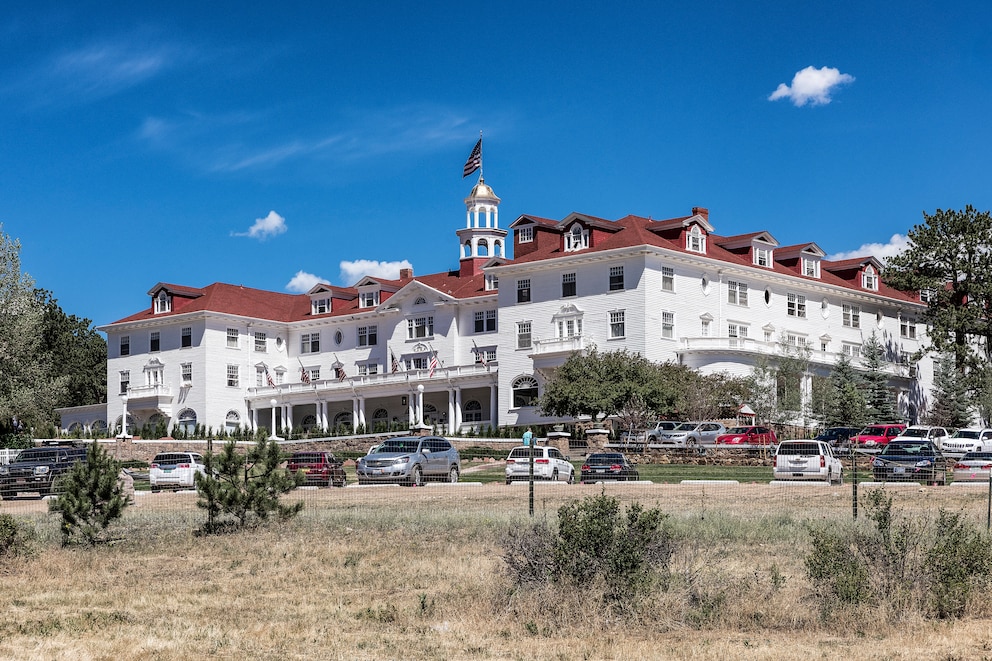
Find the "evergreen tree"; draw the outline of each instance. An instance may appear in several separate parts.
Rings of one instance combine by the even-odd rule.
[[[842,355],[833,368],[829,380],[829,403],[825,412],[824,421],[827,427],[840,426],[862,426],[868,423],[867,404],[863,380],[846,355]]]
[[[896,422],[900,419],[896,411],[894,400],[888,385],[888,376],[883,370],[885,359],[885,348],[874,332],[863,345],[861,361],[865,371],[863,377],[867,407],[867,414],[871,422],[880,423]]]
[[[226,514],[236,527],[243,528],[250,523],[268,519],[273,512],[282,520],[293,517],[302,510],[303,502],[286,505],[279,502],[279,497],[303,483],[302,473],[290,474],[281,464],[284,459],[277,442],[261,437],[246,454],[237,453],[235,440],[226,441],[221,454],[207,453],[205,460],[206,474],[196,474],[196,487],[199,495],[198,506],[208,512],[207,532],[214,532],[225,525],[225,521],[218,521],[217,517]]]
[[[51,368],[50,378],[66,377],[66,390],[55,406],[66,407],[102,403],[107,401],[106,383],[107,343],[100,334],[92,328],[91,321],[67,314],[61,309],[50,291],[37,289],[34,295],[43,309],[41,346],[46,355],[46,362]]]
[[[73,538],[78,537],[92,546],[103,540],[101,534],[113,521],[121,517],[128,503],[120,477],[121,463],[115,460],[95,441],[89,447],[85,461],[80,461],[56,482],[55,487],[58,496],[50,502],[49,511],[61,515],[62,546],[68,545]]]
[[[935,362],[934,386],[932,390],[932,400],[926,416],[927,424],[951,428],[967,427],[971,421],[971,403],[966,382],[957,371],[954,362],[953,356],[946,354],[940,360]]]

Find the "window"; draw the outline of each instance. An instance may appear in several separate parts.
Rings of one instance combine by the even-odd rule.
[[[576,296],[576,274],[574,273],[568,273],[562,274],[562,298]]]
[[[808,346],[808,339],[806,336],[789,333],[786,333],[785,340],[786,344],[791,347],[804,348]]]
[[[312,300],[312,314],[323,314],[328,312],[330,308],[329,299],[318,299]]]
[[[911,362],[912,353],[907,351],[901,351],[899,361],[900,359],[900,364],[909,366]]]
[[[584,249],[588,247],[588,242],[589,236],[588,231],[576,223],[565,236],[565,251],[575,251]]]
[[[624,266],[612,266],[609,271],[609,291],[624,290]]]
[[[753,264],[763,267],[771,267],[771,250],[767,248],[755,246],[753,250]]]
[[[493,291],[498,290],[498,276],[494,274],[485,274],[485,291]]]
[[[183,327],[181,330],[181,347],[187,348],[192,346],[191,327]]]
[[[192,380],[192,363],[181,363],[181,379],[184,385],[191,384]]]
[[[667,339],[674,339],[675,333],[674,327],[675,323],[675,314],[671,311],[662,311],[661,328],[661,337]]]
[[[433,316],[420,317],[408,319],[408,339],[425,338],[434,336],[433,320]]]
[[[582,330],[582,318],[568,318],[558,320],[556,324],[557,334],[557,338],[565,338],[581,336]]]
[[[513,401],[512,406],[516,408],[528,406],[535,406],[537,402],[539,393],[537,380],[532,377],[528,376],[520,376],[511,383]]]
[[[842,353],[846,356],[853,358],[859,358],[861,355],[861,345],[855,344],[844,343],[842,346]]]
[[[125,335],[120,338],[120,356],[126,356],[130,354],[130,340],[129,336]]]
[[[239,387],[239,365],[232,365],[228,364],[226,371],[227,386],[232,387]]]
[[[522,279],[517,281],[517,302],[520,303],[529,302],[531,299],[531,283],[530,279]]]
[[[363,292],[359,294],[361,308],[375,307],[379,302],[379,291],[372,291],[370,292]]]
[[[739,324],[731,321],[728,325],[728,338],[731,339],[729,343],[731,347],[735,347],[743,345],[744,341],[748,336],[748,326],[744,324]]]
[[[496,322],[497,318],[497,314],[496,310],[487,310],[483,311],[476,311],[474,314],[474,333],[493,332],[497,330]]]
[[[708,319],[701,319],[700,335],[703,337],[709,337],[710,335],[711,321]]]
[[[878,276],[873,266],[869,265],[866,268],[863,274],[863,288],[874,291],[878,289]]]
[[[368,325],[370,326],[358,327],[358,346],[373,346],[377,345],[377,325]]]
[[[228,348],[238,348],[239,344],[239,333],[238,329],[234,328],[228,328],[226,332],[226,344]]]
[[[160,351],[160,332],[156,331],[150,333],[149,349],[152,352],[156,352]]]
[[[171,298],[165,290],[161,290],[155,299],[154,303],[155,313],[163,313],[171,311]]]
[[[518,243],[523,243],[532,242],[534,234],[532,225],[527,227],[522,227],[517,229],[516,232]]]
[[[120,394],[125,394],[128,392],[130,383],[130,374],[129,370],[124,370],[119,373],[120,377],[119,381],[120,385],[120,389],[119,390]]]
[[[661,291],[674,292],[674,269],[671,267],[662,267],[661,272]]]
[[[805,296],[792,293],[787,294],[787,314],[790,316],[805,318],[806,316],[806,300]]]
[[[827,352],[829,348],[829,342],[821,339],[820,344],[820,351],[823,352]]]
[[[920,298],[921,302],[928,303],[935,298],[935,294],[933,290],[927,289],[920,289]]]
[[[803,272],[806,277],[819,278],[819,269],[820,265],[818,260],[806,257],[802,258]]]
[[[319,333],[306,333],[301,335],[301,353],[306,354],[319,352]]]
[[[178,422],[177,427],[187,436],[192,436],[195,432],[197,421],[197,417],[195,413],[192,409],[184,409],[177,415]]]
[[[473,359],[475,364],[480,364],[484,365],[496,361],[496,348],[479,348],[477,351],[473,350]]]
[[[844,327],[860,328],[860,306],[844,304],[842,307],[842,323]]]
[[[463,421],[468,422],[480,422],[482,419],[482,405],[476,400],[469,400],[465,405],[463,415]]]
[[[406,369],[422,370],[426,370],[428,367],[428,361],[427,357],[415,357],[410,360]]]
[[[616,311],[611,311],[609,314],[609,339],[625,338],[625,311],[621,310]]]
[[[378,367],[378,363],[358,363],[358,375],[374,375],[379,373]]]
[[[900,323],[900,331],[901,337],[909,339],[916,339],[917,335],[915,322],[901,318]]]
[[[688,251],[700,253],[705,253],[706,249],[705,236],[700,229],[698,225],[694,225],[686,237],[686,248]]]
[[[748,288],[747,284],[734,281],[728,281],[728,303],[745,307],[748,307]]]
[[[529,321],[517,323],[517,349],[524,349],[531,348],[532,344],[531,329],[531,322]]]
[[[254,332],[254,350],[257,352],[266,352],[266,333],[262,332]]]
[[[237,432],[240,427],[240,415],[237,411],[231,410],[226,414],[225,423],[225,430],[229,435]]]
[[[265,366],[258,366],[256,368],[256,372],[255,387],[262,387],[267,385],[265,377]]]

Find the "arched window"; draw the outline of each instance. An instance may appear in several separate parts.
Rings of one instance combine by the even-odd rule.
[[[187,435],[191,435],[194,433],[197,422],[197,417],[195,411],[188,409],[181,410],[177,417],[177,428]]]
[[[226,415],[225,422],[225,430],[229,435],[235,433],[239,430],[241,421],[240,418],[240,414],[234,410],[229,410]]]
[[[106,421],[102,419],[98,419],[90,425],[91,431],[95,433],[103,433],[107,431],[107,425]]]
[[[333,423],[334,427],[352,427],[352,412],[340,412],[334,416]]]
[[[463,248],[463,257],[472,257],[472,249],[470,241],[465,241]]]
[[[482,405],[476,400],[470,400],[465,404],[463,418],[465,422],[480,422],[482,419]]]
[[[516,408],[536,405],[538,397],[538,384],[535,378],[530,376],[521,376],[514,380],[511,385],[513,401],[512,406]]]
[[[438,422],[439,418],[436,407],[432,403],[424,402],[424,422],[428,424],[434,424]]]
[[[706,253],[706,247],[705,236],[700,229],[698,225],[694,225],[686,237],[686,249],[693,252],[702,253]]]
[[[303,417],[301,424],[301,426],[304,430],[309,431],[315,428],[317,423],[316,416],[312,414],[308,414]]]
[[[378,422],[383,421],[388,422],[389,418],[389,412],[384,408],[377,408],[373,413],[372,418],[373,422]]]
[[[426,300],[424,297],[420,296],[415,299],[414,304],[415,305],[422,305],[426,304]]]
[[[497,239],[494,242],[493,256],[504,257],[503,246],[503,242]]]
[[[69,426],[67,431],[70,433],[83,432],[83,427],[82,423],[78,422],[74,422]]]
[[[487,240],[483,238],[480,238],[477,245],[477,256],[489,256],[489,245]]]

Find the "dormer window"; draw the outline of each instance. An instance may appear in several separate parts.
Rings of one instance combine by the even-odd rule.
[[[379,302],[379,290],[374,291],[364,292],[359,294],[360,308],[366,308],[375,307]]]
[[[819,278],[820,274],[820,265],[819,260],[808,257],[802,257],[802,269],[803,275],[813,278]]]
[[[686,249],[691,252],[704,253],[706,252],[706,238],[700,229],[698,225],[694,225],[686,237]]]
[[[171,297],[165,290],[161,290],[154,300],[154,310],[156,314],[160,313],[171,312]]]
[[[863,288],[868,290],[877,291],[878,287],[878,276],[873,266],[869,265],[865,269],[862,275],[862,284]]]
[[[533,229],[532,225],[527,227],[521,227],[517,229],[516,234],[518,243],[528,243],[533,241]]]
[[[494,274],[485,274],[485,291],[493,291],[498,290],[498,276]]]
[[[324,314],[330,311],[330,300],[325,298],[326,299],[316,299],[312,300],[312,314]]]
[[[755,245],[753,249],[753,263],[758,266],[767,268],[772,266],[772,252],[770,248]]]
[[[576,251],[588,248],[588,240],[589,238],[588,231],[576,223],[572,228],[565,236],[565,251]]]

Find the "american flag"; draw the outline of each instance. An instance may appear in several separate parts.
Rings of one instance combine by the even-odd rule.
[[[476,356],[476,362],[483,366],[487,366],[486,351],[479,349],[474,340],[473,339],[473,349]]]
[[[473,173],[481,167],[481,149],[482,139],[480,138],[472,150],[463,168],[463,178]]]
[[[276,386],[275,382],[268,369],[267,365],[264,365],[264,372],[266,380],[268,386],[272,387]]]
[[[305,367],[301,366],[301,375],[300,377],[302,382],[307,384],[311,384],[311,377],[309,371]]]
[[[399,363],[394,353],[390,350],[391,364],[391,372],[394,373],[398,372],[399,368]]]
[[[435,371],[439,364],[436,352],[432,354],[429,364],[429,378],[433,377]]]
[[[343,381],[346,377],[346,373],[343,367],[335,367],[335,373],[339,381]]]

